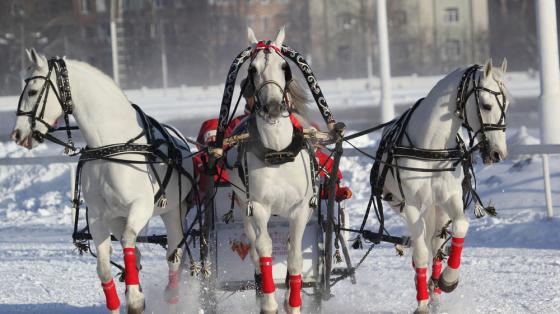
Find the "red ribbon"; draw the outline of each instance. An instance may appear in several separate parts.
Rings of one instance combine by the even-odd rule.
[[[254,54],[259,51],[263,50],[267,49],[265,50],[271,51],[271,49],[281,54],[281,49],[279,48],[271,42],[259,41],[254,49],[253,54]]]

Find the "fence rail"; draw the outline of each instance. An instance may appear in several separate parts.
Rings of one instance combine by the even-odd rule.
[[[548,217],[552,218],[554,214],[553,209],[548,155],[560,154],[560,144],[541,144],[537,145],[510,145],[508,148],[510,157],[522,155],[543,155],[543,176],[545,197]],[[21,157],[8,157],[0,158],[0,166],[33,165],[42,165],[55,163],[72,164],[78,161],[78,157],[71,157],[62,155],[56,156],[49,156]],[[358,157],[362,154],[356,149],[347,147],[344,151],[344,157]],[[375,147],[365,147],[359,149],[371,154],[375,154]],[[73,182],[75,169],[72,165],[70,173],[70,181]],[[72,188],[75,185],[71,184]]]

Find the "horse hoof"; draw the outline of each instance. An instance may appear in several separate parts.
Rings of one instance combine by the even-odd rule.
[[[414,312],[414,314],[429,314],[429,310],[426,308],[417,308]]]
[[[278,310],[265,310],[261,309],[260,314],[278,314]]]
[[[141,302],[131,303],[127,305],[127,314],[143,314],[145,309],[145,300],[143,299],[142,298]]]
[[[442,291],[446,293],[449,293],[455,290],[458,285],[459,280],[458,279],[454,282],[449,282],[445,281],[444,276],[441,276],[438,281],[438,283],[437,285],[441,290]]]

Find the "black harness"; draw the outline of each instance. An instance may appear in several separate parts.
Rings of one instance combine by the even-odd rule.
[[[385,128],[375,157],[370,156],[374,161],[370,174],[370,181],[372,192],[360,230],[361,234],[367,233],[364,229],[372,204],[380,224],[378,233],[373,235],[369,232],[369,238],[377,242],[385,236],[384,217],[382,200],[391,201],[393,196],[389,194],[383,196],[383,189],[389,170],[397,182],[402,201],[400,204],[401,212],[406,202],[400,175],[401,170],[432,173],[439,172],[455,171],[459,163],[463,168],[464,179],[462,183],[464,210],[470,205],[473,199],[477,201],[477,205],[483,203],[476,192],[476,180],[473,167],[472,154],[477,150],[481,150],[486,155],[489,148],[486,132],[493,131],[506,131],[505,115],[506,97],[501,84],[498,92],[480,86],[480,78],[476,81],[476,72],[482,68],[478,65],[472,65],[463,74],[458,88],[456,113],[463,121],[463,126],[467,129],[470,141],[468,147],[457,133],[456,140],[458,146],[448,149],[427,149],[415,147],[407,133],[408,123],[413,113],[421,104],[423,99],[418,100],[415,104],[398,118],[384,125]],[[480,92],[488,92],[495,96],[501,112],[500,120],[496,123],[486,123],[482,120],[480,97]],[[452,166],[444,168],[420,168],[406,167],[399,165],[399,158],[413,159],[425,161],[450,161]],[[466,105],[468,100],[473,94],[475,98],[480,128],[474,132],[467,118]],[[481,208],[491,215],[496,215],[495,209],[491,206]],[[485,214],[476,205],[475,213],[478,218]],[[478,143],[474,144],[476,137],[480,137]],[[405,138],[409,145],[404,145]],[[350,136],[346,139],[357,137]]]

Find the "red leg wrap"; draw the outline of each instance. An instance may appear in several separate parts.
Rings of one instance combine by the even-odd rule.
[[[169,278],[168,287],[172,289],[174,289],[178,288],[179,278],[179,270],[175,271],[169,271]]]
[[[138,270],[137,270],[135,250],[134,248],[124,248],[125,275],[125,281],[126,285],[138,285],[139,283]]]
[[[116,291],[116,287],[114,282],[112,278],[111,280],[105,283],[102,283],[102,287],[106,298],[106,305],[108,309],[112,311],[115,310],[119,309],[120,305],[120,301],[118,295]]]
[[[450,253],[448,261],[448,266],[453,269],[458,269],[460,266],[461,253],[463,248],[464,240],[464,238],[457,238],[453,237],[451,242],[451,246]]]
[[[441,274],[442,266],[442,259],[438,258],[434,258],[433,261],[432,269],[432,273],[431,277],[436,280],[438,280]]]
[[[416,281],[417,295],[417,299],[418,301],[427,300],[429,297],[427,283],[427,268],[416,268]]]
[[[442,267],[442,259],[437,257],[433,259],[432,274],[431,276],[433,281],[437,283],[438,279],[440,278]],[[435,287],[434,289],[434,293],[437,294],[441,294],[441,290],[439,287]]]
[[[301,293],[302,279],[301,274],[297,275],[290,275],[289,278],[290,294],[289,299],[289,303],[290,307],[300,307],[302,302],[301,299]]]
[[[262,276],[262,292],[267,294],[272,293],[275,291],[275,287],[272,272],[272,257],[261,257],[260,260],[260,268]]]

